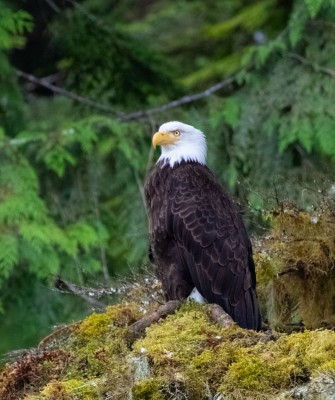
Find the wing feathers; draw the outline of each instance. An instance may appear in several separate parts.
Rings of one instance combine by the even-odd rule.
[[[185,164],[175,169],[171,179],[171,187],[169,194],[168,218],[172,218],[174,222],[170,226],[170,234],[174,238],[195,285],[199,291],[208,301],[220,304],[233,318],[240,326],[253,329],[259,329],[260,321],[257,299],[255,292],[255,276],[250,243],[241,218],[234,204],[223,190],[216,182],[207,168],[196,164]]]

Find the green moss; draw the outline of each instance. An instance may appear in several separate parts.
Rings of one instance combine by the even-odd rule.
[[[76,335],[81,338],[87,340],[93,337],[97,337],[103,335],[106,331],[111,323],[111,319],[109,315],[105,313],[104,314],[100,313],[93,313],[88,317],[84,319],[80,325],[78,325]]]
[[[135,317],[129,310],[128,305],[112,307],[107,313],[86,318],[63,345],[64,349],[55,353],[46,352],[38,356],[25,357],[19,362],[5,368],[0,383],[8,381],[3,399],[22,398],[29,400],[87,400],[105,398],[125,399],[131,396],[135,400],[163,400],[171,398],[195,400],[211,398],[220,393],[225,399],[262,400],[274,399],[276,395],[285,397],[289,390],[326,374],[335,374],[335,332],[328,330],[306,331],[302,333],[278,334],[245,330],[234,325],[223,328],[216,325],[211,319],[208,307],[193,303],[186,303],[174,314],[146,329],[146,336],[134,343],[133,350],[127,346],[126,337],[127,326]],[[22,375],[26,377],[29,370],[29,393],[17,389]],[[36,373],[40,373],[38,381],[33,380]]]
[[[120,364],[120,358],[125,357],[129,352],[126,337],[128,326],[143,315],[138,311],[138,306],[134,303],[128,303],[107,307],[106,312],[99,314],[95,313],[84,319],[76,328],[75,333],[66,345],[67,350],[73,355],[73,361],[66,371],[66,376],[72,378],[79,378],[85,376],[92,379],[100,376],[108,371],[117,379],[121,375],[127,375],[129,369],[125,363]]]
[[[48,398],[53,399],[96,399],[98,391],[108,394],[109,386],[106,382],[113,382],[112,393],[118,393],[121,397],[126,395],[133,380],[132,375],[132,366],[127,361],[130,350],[127,344],[126,335],[128,326],[142,316],[136,303],[128,303],[107,307],[106,313],[94,313],[79,323],[70,331],[67,339],[63,338],[59,345],[63,349],[52,352],[45,352],[40,356],[30,356],[13,366],[13,371],[8,368],[8,377],[4,374],[2,378],[6,378],[4,390],[0,392],[7,395],[3,399],[19,398],[18,393],[22,393],[18,383],[23,375],[31,389],[29,395],[42,399]]]
[[[206,306],[201,306],[194,304],[187,304],[175,314],[147,329],[146,337],[135,343],[135,350],[145,349],[151,363],[153,375],[167,382],[177,382],[182,384],[189,399],[207,398],[209,392],[212,396],[219,392],[224,393],[228,398],[255,399],[271,398],[271,394],[279,393],[295,385],[300,384],[321,373],[333,370],[335,362],[335,333],[327,330],[281,335],[278,340],[270,340],[266,334],[249,331],[233,326],[226,328],[219,328],[208,318]]]
[[[215,359],[215,355],[214,352],[209,349],[205,349],[202,353],[192,359],[192,365],[195,370],[204,372],[208,367],[211,363],[212,364]]]
[[[126,327],[141,317],[142,315],[137,304],[133,303],[130,303],[126,305],[121,304],[107,307],[105,313],[93,313],[82,321],[76,328],[76,335],[78,339],[88,340],[92,337],[96,339],[101,336],[106,335],[115,327]]]
[[[99,390],[99,382],[95,381],[87,381],[72,379],[73,380],[59,381],[51,381],[41,390],[40,395],[40,399],[57,400],[94,400],[102,396]]]
[[[278,354],[278,358],[280,359],[288,355],[294,358],[294,362],[301,367],[301,369],[308,372],[308,376],[315,376],[322,372],[329,371],[334,364],[335,356],[335,334],[333,331],[325,330],[321,330],[317,331],[307,331],[303,333],[297,333],[285,336],[279,339],[276,345],[279,349]]]
[[[252,394],[261,393],[275,393],[281,388],[289,386],[290,380],[291,367],[286,360],[282,363],[278,362],[277,364],[273,363],[273,355],[263,350],[265,348],[255,348],[247,349],[243,348],[237,350],[233,361],[223,379],[223,383],[219,386],[219,391],[223,392],[234,393],[236,388],[247,396]]]
[[[136,383],[135,384],[132,389],[133,400],[164,400],[165,396],[162,394],[161,389],[164,385],[162,379],[153,378],[149,378]]]
[[[148,328],[146,332],[146,337],[134,343],[134,349],[138,351],[145,349],[151,362],[153,373],[157,376],[168,382],[178,381],[185,389],[190,397],[195,399],[205,397],[210,392],[214,393],[218,387],[222,378],[228,369],[234,358],[236,350],[241,346],[254,344],[261,338],[263,334],[244,330],[234,325],[224,329],[216,325],[209,317],[207,307],[194,303],[186,303],[175,314],[168,317],[163,321]]]
[[[220,332],[220,328],[211,322],[205,311],[204,307],[195,303],[187,303],[173,315],[168,316],[165,320],[153,325],[146,330],[146,337],[138,341],[134,345],[134,349],[139,351],[141,348],[145,348],[149,353],[151,358],[155,363],[157,367],[161,361],[164,364],[167,359],[170,364],[175,364],[187,362],[194,356],[198,354],[207,344],[207,340],[212,336],[217,336]]]
[[[281,270],[281,264],[277,262],[277,264],[268,254],[260,252],[254,255],[254,260],[256,265],[258,266],[257,283],[258,286],[263,286],[268,284],[270,280],[278,274]]]
[[[335,334],[331,331],[323,330],[325,331],[309,331],[288,335],[284,335],[276,341],[264,344],[260,343],[253,347],[236,349],[234,360],[229,367],[219,388],[219,391],[223,392],[234,393],[238,387],[239,393],[252,398],[252,394],[262,393],[265,395],[278,392],[282,389],[288,388],[308,381],[310,377],[317,376],[322,372],[334,371],[335,347]]]

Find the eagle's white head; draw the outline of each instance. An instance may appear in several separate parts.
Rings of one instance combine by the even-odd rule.
[[[163,161],[164,166],[167,162],[172,167],[176,164],[180,163],[183,161],[194,161],[204,165],[206,161],[207,148],[205,135],[199,130],[190,125],[185,124],[177,121],[172,121],[163,124],[153,136],[152,141],[154,148],[158,145],[160,145],[162,150],[161,155],[157,161]]]

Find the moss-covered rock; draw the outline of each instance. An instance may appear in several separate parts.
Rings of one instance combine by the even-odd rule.
[[[333,212],[329,205],[325,204],[322,209],[309,212],[300,210],[291,205],[287,205],[268,214],[268,219],[272,227],[268,235],[254,241],[254,255],[258,285],[258,291],[263,315],[272,328],[287,331],[293,325],[301,324],[308,328],[333,327],[335,320],[335,287],[333,283],[335,279],[335,220]]]
[[[63,400],[126,399],[141,400],[188,399],[193,400],[210,399],[217,395],[224,399],[275,399],[294,399],[298,392],[310,387],[315,391],[315,383],[322,376],[331,378],[335,372],[335,332],[328,330],[321,330],[275,335],[270,332],[256,332],[240,328],[234,324],[224,328],[220,327],[211,319],[208,306],[186,303],[174,314],[147,328],[146,335],[130,347],[126,340],[127,326],[142,316],[135,304],[123,304],[110,307],[102,314],[93,314],[75,326],[66,340],[59,343],[58,348],[52,350],[40,349],[33,354],[29,353],[14,363],[6,366],[0,377],[0,398],[4,400],[14,399],[37,400]]]

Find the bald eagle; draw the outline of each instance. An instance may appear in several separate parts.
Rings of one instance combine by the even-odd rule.
[[[164,123],[153,136],[152,141],[153,146],[161,146],[161,154],[146,183],[145,192],[149,220],[150,246],[152,258],[157,267],[157,273],[166,295],[167,300],[180,300],[191,296],[206,302],[219,304],[233,319],[240,327],[259,330],[261,321],[256,292],[256,279],[251,244],[241,217],[235,204],[206,165],[206,141],[204,133],[190,125],[176,121]]]

